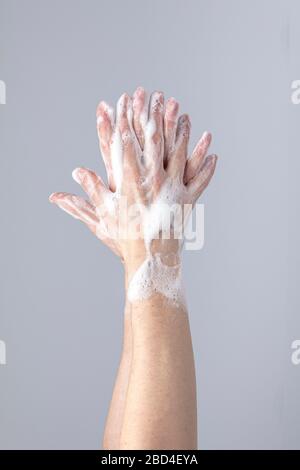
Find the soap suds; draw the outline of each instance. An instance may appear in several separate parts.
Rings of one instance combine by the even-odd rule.
[[[159,93],[153,95],[149,107],[145,105],[140,117],[141,126],[144,132],[145,144],[143,152],[140,147],[133,128],[133,111],[131,101],[127,107],[127,117],[129,124],[129,130],[121,133],[119,129],[119,120],[124,112],[125,102],[124,94],[119,100],[117,106],[117,115],[110,148],[111,166],[116,188],[116,192],[105,199],[104,204],[109,215],[102,220],[101,214],[97,214],[101,222],[99,228],[102,233],[108,236],[112,235],[109,225],[109,219],[115,219],[116,213],[121,201],[121,191],[123,179],[123,157],[124,147],[132,140],[135,146],[141,177],[139,183],[146,198],[146,202],[141,213],[141,223],[146,252],[146,258],[130,280],[128,291],[128,300],[132,302],[148,298],[156,293],[160,293],[167,299],[178,305],[184,302],[181,278],[181,264],[170,266],[159,253],[151,254],[151,248],[152,240],[160,238],[172,238],[175,234],[169,232],[177,229],[176,225],[179,221],[183,232],[182,211],[183,192],[185,188],[179,178],[168,177],[164,182],[158,194],[154,194],[155,188],[154,183],[160,170],[161,163],[159,158],[153,160],[153,154],[158,156],[162,149],[161,139],[155,139],[155,134],[158,130],[154,114],[163,110],[163,104]],[[183,241],[183,233],[180,240],[178,240],[178,260]],[[114,120],[111,110],[110,117],[112,124]],[[102,122],[100,118],[98,125]],[[74,179],[78,176],[74,174]]]
[[[184,301],[181,276],[181,268],[180,264],[173,266],[168,266],[163,263],[159,254],[146,258],[146,259],[135,273],[129,284],[128,293],[128,300],[131,302],[148,299],[153,294],[159,293],[177,305],[182,304]]]
[[[111,158],[112,170],[116,186],[116,191],[120,193],[123,176],[123,146],[121,134],[117,126],[113,135],[111,147]]]
[[[128,291],[128,298],[130,302],[148,298],[155,293],[159,293],[165,296],[169,300],[178,305],[184,303],[184,298],[181,280],[181,270],[180,265],[170,266],[163,262],[159,253],[152,255],[151,248],[152,241],[159,238],[159,237],[169,239],[175,234],[170,232],[172,229],[178,237],[178,253],[179,255],[183,242],[184,220],[181,201],[184,189],[180,183],[179,179],[173,179],[167,178],[155,199],[155,203],[150,204],[144,208],[141,219],[142,219],[143,236],[146,250],[146,259],[139,268],[130,281]]]
[[[145,208],[143,220],[143,231],[146,249],[147,253],[150,253],[151,240],[158,238],[160,231],[163,238],[170,238],[171,236],[170,232],[174,224],[174,220],[178,224],[182,210],[180,203],[182,191],[179,179],[173,179],[169,177],[164,183],[154,203]]]

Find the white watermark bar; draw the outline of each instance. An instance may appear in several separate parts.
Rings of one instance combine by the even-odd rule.
[[[6,365],[6,343],[2,340],[0,340],[0,365]]]
[[[0,104],[6,104],[6,83],[2,80],[0,80]]]

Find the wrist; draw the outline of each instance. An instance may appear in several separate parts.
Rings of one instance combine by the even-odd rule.
[[[125,282],[127,299],[132,303],[143,301],[150,299],[161,298],[170,301],[178,306],[183,303],[183,297],[181,259],[179,252],[157,253],[152,253],[145,258],[140,259],[136,257],[125,264]]]
[[[159,256],[163,264],[170,266],[181,263],[181,241],[174,239],[155,239],[151,241],[150,246],[146,248],[145,241],[141,239],[139,240],[126,241],[126,243],[123,247],[123,262],[125,269],[125,271],[129,273],[136,270],[139,265],[148,258]]]

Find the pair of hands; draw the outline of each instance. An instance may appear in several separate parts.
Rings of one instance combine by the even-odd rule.
[[[52,194],[49,199],[71,215],[85,223],[92,232],[115,252],[125,263],[133,256],[145,257],[145,242],[147,238],[152,251],[175,252],[179,244],[174,245],[174,240],[153,241],[151,234],[154,225],[159,232],[162,213],[159,209],[153,212],[150,206],[164,204],[194,204],[209,182],[215,170],[217,157],[213,155],[205,156],[211,141],[211,134],[205,131],[188,159],[188,148],[191,124],[187,114],[179,115],[179,103],[173,98],[169,98],[164,105],[164,96],[162,92],[153,92],[148,102],[145,90],[139,86],[134,93],[132,98],[125,93],[119,98],[115,112],[108,104],[102,101],[97,108],[97,128],[100,146],[107,173],[108,185],[96,173],[86,168],[78,168],[73,171],[73,177],[87,194],[89,200],[68,193],[58,192]],[[127,205],[139,204],[146,209],[143,213],[141,225],[142,237],[138,240],[118,236],[118,229],[127,229],[128,220],[120,210],[120,201],[126,197]]]

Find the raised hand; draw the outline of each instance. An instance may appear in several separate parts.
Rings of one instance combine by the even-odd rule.
[[[171,215],[165,213],[176,204],[181,206],[189,204],[193,205],[208,184],[214,172],[216,161],[216,155],[205,156],[211,141],[210,133],[204,133],[188,159],[188,146],[191,126],[188,115],[184,114],[178,117],[179,103],[172,97],[164,104],[163,92],[153,92],[148,102],[145,90],[139,86],[132,98],[124,93],[117,102],[116,113],[106,102],[101,102],[97,109],[97,125],[100,147],[107,173],[107,186],[95,172],[85,168],[76,168],[73,172],[73,177],[81,186],[88,196],[88,200],[72,194],[58,192],[51,195],[50,200],[71,215],[85,223],[91,231],[125,261],[134,253],[139,253],[139,258],[145,257],[151,252],[162,252],[174,251],[180,244],[174,244],[174,236],[162,242],[156,241],[166,228],[166,218]],[[134,206],[134,210],[129,215],[128,210]],[[129,227],[134,222],[134,231]]]

